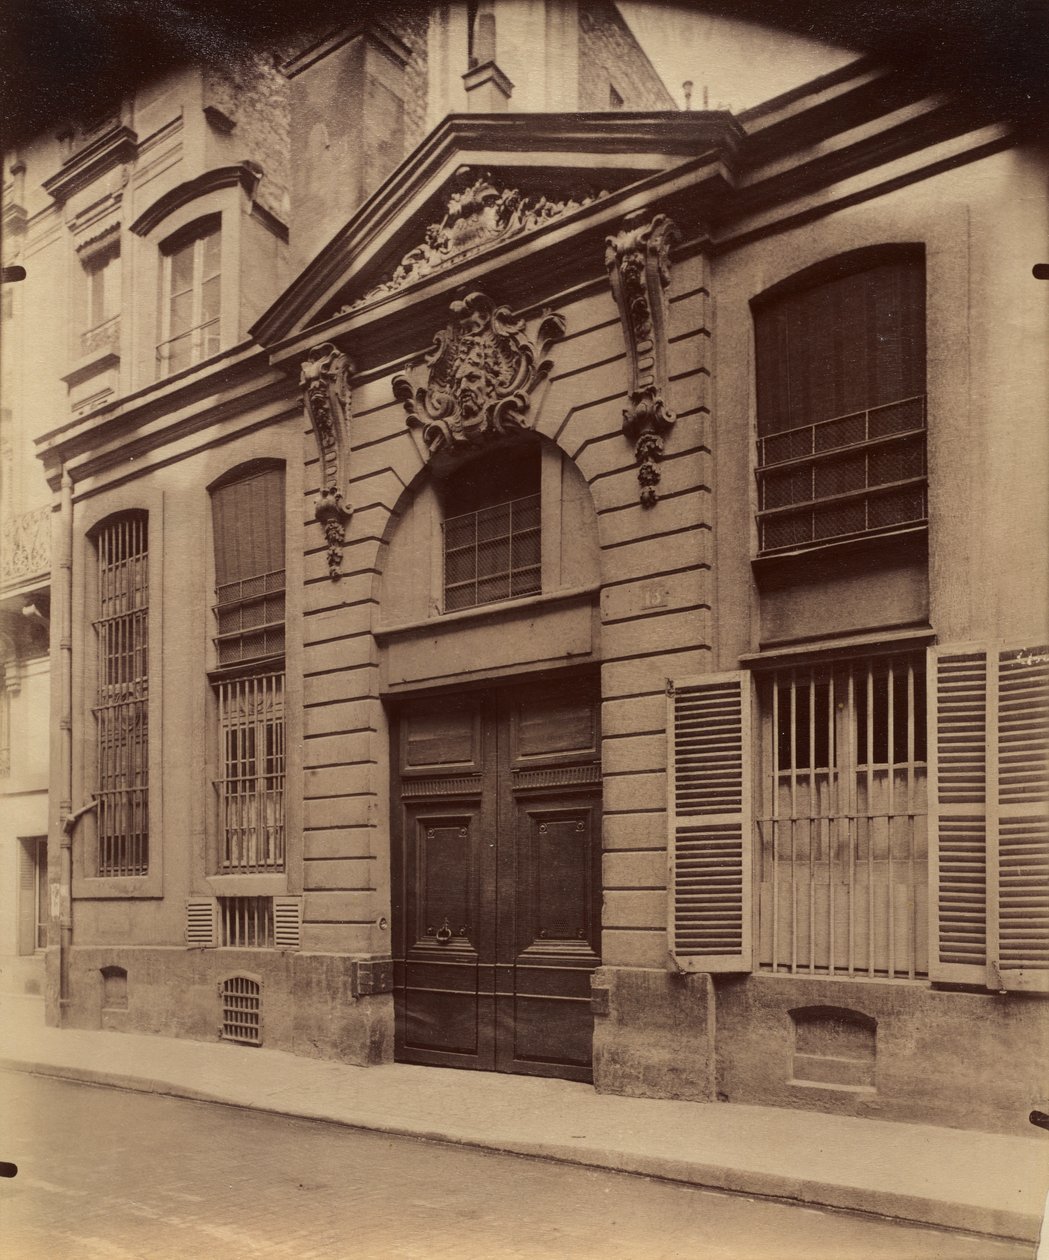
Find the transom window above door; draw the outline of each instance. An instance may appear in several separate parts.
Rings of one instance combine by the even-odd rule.
[[[444,491],[443,552],[443,580],[444,612],[449,612],[538,593],[542,590],[541,537],[540,452],[537,444],[515,445],[472,462],[449,478]]]

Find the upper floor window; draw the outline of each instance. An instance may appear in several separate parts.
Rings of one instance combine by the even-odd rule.
[[[148,874],[148,523],[145,513],[124,514],[103,526],[97,534],[97,617],[95,624],[98,646],[96,700],[96,775],[98,858],[98,876],[135,876]]]
[[[514,446],[468,464],[449,480],[444,495],[445,517],[443,525],[444,611],[449,612],[541,592],[541,545],[540,449],[538,445]]]
[[[803,547],[924,522],[926,518],[926,374],[924,261],[919,251],[900,251],[891,259],[822,277],[818,282],[758,301],[755,312],[758,442],[757,456],[759,549],[764,552]]]
[[[179,242],[164,255],[164,273],[161,328],[162,338],[157,348],[158,375],[167,376],[199,362],[218,352],[220,341],[221,236],[218,218],[208,219],[190,238],[180,237]]]
[[[217,785],[220,812],[217,867],[220,873],[278,872],[285,868],[284,788],[285,774],[284,646],[285,642],[285,481],[283,468],[267,467],[222,484],[211,491],[216,575],[216,643],[219,669],[212,677],[217,703],[219,758]]]
[[[86,305],[84,327],[86,331],[94,330],[120,313],[120,257],[119,244],[113,243],[110,247],[89,257],[84,264],[86,280]]]

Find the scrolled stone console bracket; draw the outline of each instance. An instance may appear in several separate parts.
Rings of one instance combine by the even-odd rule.
[[[619,233],[606,239],[606,265],[619,311],[627,349],[630,375],[629,406],[623,410],[623,433],[634,446],[642,507],[655,505],[660,475],[656,462],[662,458],[665,439],[676,419],[667,404],[667,289],[671,276],[670,248],[678,233],[669,217],[659,213],[646,222],[639,216],[629,216]]]
[[[348,471],[352,393],[350,379],[353,368],[347,356],[332,343],[323,343],[313,348],[301,365],[300,386],[303,391],[304,410],[317,442],[321,472],[321,490],[315,506],[315,518],[321,524],[327,545],[327,562],[330,579],[337,580],[340,575],[346,527],[352,517],[352,508],[344,499],[343,491]]]

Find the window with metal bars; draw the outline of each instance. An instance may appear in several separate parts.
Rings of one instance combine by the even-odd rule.
[[[97,875],[102,876],[135,876],[148,874],[149,857],[148,848],[148,523],[146,513],[127,513],[103,526],[96,535],[97,561],[97,617],[94,623],[97,645],[96,725]]]
[[[219,772],[216,779],[219,816],[217,866],[218,873],[272,873],[285,869],[285,780],[286,758],[283,654],[285,641],[285,484],[283,467],[257,467],[212,489],[212,502],[216,573],[215,642],[219,668],[212,676],[217,712]]]
[[[446,516],[443,525],[444,585],[444,612],[448,612],[537,593],[542,590],[541,541],[540,451],[536,443],[516,444],[485,459],[476,460],[451,479],[445,491]]]
[[[158,376],[163,377],[182,370],[217,353],[220,347],[221,268],[221,235],[219,217],[214,216],[200,223],[188,238],[180,234],[178,242],[164,253],[164,290],[162,304],[162,322],[163,337],[156,351]]]
[[[218,785],[220,817],[218,869],[220,873],[282,872],[285,861],[284,800],[285,762],[284,675],[275,673],[215,682],[221,759]]]
[[[926,975],[928,922],[925,685],[924,658],[907,654],[778,669],[757,678],[760,717],[758,810],[755,822],[759,896],[759,963],[763,969],[780,972],[916,978]]]
[[[781,296],[759,299],[755,306],[758,429],[757,460],[759,550],[765,554],[924,523],[927,518],[924,261],[920,251],[900,247],[891,259],[829,276]]]
[[[221,936],[221,946],[244,948],[274,948],[274,926],[273,901],[271,897],[230,896],[218,898]]]
[[[223,981],[221,988],[222,1020],[222,1035],[223,1039],[254,1045],[261,1045],[261,985],[259,981],[243,976],[233,976]]]

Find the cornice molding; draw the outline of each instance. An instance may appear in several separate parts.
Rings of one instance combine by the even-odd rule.
[[[521,166],[547,165],[564,173],[566,183],[589,180],[622,191],[632,182],[669,173],[676,167],[716,153],[732,154],[744,136],[742,130],[728,113],[670,113],[449,115],[365,202],[326,249],[316,257],[250,330],[267,347],[285,338],[342,289],[351,278],[355,261],[376,256],[377,243],[390,234],[394,217],[420,214],[459,164],[472,167],[478,175],[489,170],[494,180],[501,165],[520,171]]]
[[[43,182],[43,188],[55,201],[64,202],[75,192],[91,183],[106,171],[115,166],[133,160],[138,150],[138,138],[136,132],[126,125],[117,124],[67,159],[60,170]]]
[[[237,164],[212,169],[169,190],[137,217],[130,226],[131,231],[140,236],[147,236],[167,217],[181,207],[210,193],[226,187],[239,186],[252,198],[263,173],[262,168],[253,161],[243,161]]]

